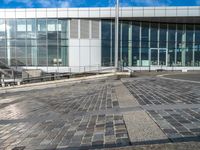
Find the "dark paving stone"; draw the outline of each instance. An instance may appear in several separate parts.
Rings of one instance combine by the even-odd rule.
[[[189,139],[185,137],[190,137],[190,139],[198,139],[198,135],[200,135],[200,108],[185,108],[177,107],[175,106],[183,104],[185,105],[200,104],[200,84],[192,83],[177,81],[167,80],[159,78],[144,77],[142,78],[124,79],[123,81],[125,86],[127,87],[130,92],[136,99],[141,105],[149,105],[149,109],[147,110],[149,114],[160,127],[168,136],[168,137],[173,139],[173,141],[185,141]],[[152,108],[152,111],[150,108],[157,105],[160,110],[156,111]],[[164,107],[171,104],[174,105],[175,109]]]
[[[123,116],[118,114],[114,111],[108,114],[107,112],[98,114],[99,111],[103,111],[109,109],[119,108],[119,103],[116,97],[116,93],[114,85],[115,80],[111,79],[106,79],[103,83],[101,80],[84,82],[72,85],[66,85],[54,88],[48,88],[30,91],[16,92],[5,95],[0,95],[0,103],[5,99],[19,97],[19,99],[13,100],[13,103],[8,103],[4,106],[0,104],[0,131],[1,135],[0,140],[0,147],[7,147],[16,142],[16,147],[20,145],[24,146],[28,149],[51,149],[49,146],[57,145],[55,146],[62,149],[79,149],[100,148],[104,148],[106,143],[112,147],[116,144],[116,138],[108,139],[105,135],[110,135],[114,137],[127,137],[123,135],[127,132],[126,128],[122,130],[118,133],[116,126],[125,126],[123,119]]]
[[[117,144],[113,143],[106,143],[105,146],[105,148],[110,148],[117,147]]]
[[[103,140],[104,136],[103,134],[94,134],[93,139],[93,141],[99,141]]]
[[[130,144],[130,142],[128,138],[119,138],[118,140],[117,138],[116,145],[119,146],[126,146]]]
[[[93,142],[92,143],[92,147],[96,148],[103,147],[104,143],[103,141],[95,141]]]

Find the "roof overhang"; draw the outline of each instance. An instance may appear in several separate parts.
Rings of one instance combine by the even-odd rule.
[[[190,6],[186,7],[121,7],[119,13],[119,17],[124,19],[128,19],[142,21],[164,22],[179,23],[200,23],[200,7],[198,6]],[[104,19],[114,19],[115,17],[115,8],[113,7],[101,7],[97,8],[42,8],[15,9],[0,9],[0,18],[67,18],[71,19],[76,18],[84,18],[91,19],[89,18]]]
[[[130,20],[141,21],[152,22],[167,23],[178,23],[193,24],[200,24],[200,17],[134,17],[132,18],[126,18],[125,20]],[[124,18],[120,18],[122,19],[124,20]]]

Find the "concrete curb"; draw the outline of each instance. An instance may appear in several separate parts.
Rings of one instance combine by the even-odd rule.
[[[8,87],[0,88],[0,94],[3,93],[13,92],[20,91],[26,91],[34,89],[39,89],[54,87],[62,86],[64,85],[76,83],[80,83],[84,81],[87,81],[99,79],[103,79],[105,78],[114,76],[119,75],[130,75],[130,73],[126,72],[125,73],[117,72],[118,73],[113,73],[97,75],[85,77],[75,78],[61,80],[51,81],[36,83],[28,84],[24,85],[20,85]]]
[[[109,150],[107,149],[112,150],[195,150],[200,149],[200,143],[198,142],[181,142],[179,143],[174,143],[158,144],[144,145],[130,146],[124,147],[110,148],[106,149],[106,148],[100,150]]]

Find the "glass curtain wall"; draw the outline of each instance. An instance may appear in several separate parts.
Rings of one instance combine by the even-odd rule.
[[[177,46],[176,45],[177,37],[176,39],[177,35],[176,28],[176,24],[168,24],[168,36],[167,38],[168,42],[167,40],[168,55],[168,62],[169,66],[175,66],[176,64],[177,57],[175,56],[177,56],[176,53],[177,50],[176,49]]]
[[[140,22],[132,22],[132,63],[129,63],[129,66],[140,66]]]
[[[6,32],[5,34],[6,29],[5,20],[1,19],[0,20],[0,66],[4,65],[6,63],[7,65],[7,59],[6,44]]]
[[[58,37],[57,41],[58,39],[58,45],[57,43],[58,47],[58,61],[59,65],[68,66],[68,32],[67,28],[68,24],[67,20],[61,19],[59,19],[58,22]]]
[[[140,66],[149,66],[149,55],[148,57],[149,51],[149,25],[151,24],[144,22],[141,24],[141,61]]]
[[[167,23],[147,22],[129,21],[121,20],[119,24],[119,57],[120,63],[126,66],[139,66],[143,67],[153,65],[175,66],[179,67],[190,66],[200,66],[200,25],[196,24],[175,24]],[[110,66],[114,61],[114,35],[114,20],[102,20],[102,66]],[[160,49],[160,53],[158,55],[158,50],[152,51],[151,54],[152,59],[155,58],[152,65],[149,61],[149,54],[150,48]],[[160,62],[158,65],[158,57]],[[167,49],[167,55],[165,54]]]
[[[64,19],[48,19],[43,19],[0,19],[0,62],[6,64],[10,66],[62,66],[68,66],[68,29],[67,31],[68,25],[68,20]]]
[[[26,61],[27,66],[37,66],[38,62],[37,64],[37,41],[36,26],[36,19],[28,19],[26,20],[27,25],[26,40],[26,53],[27,63]]]
[[[6,49],[5,49],[7,54],[7,58],[8,64],[9,65],[17,67],[17,63],[16,50],[16,40],[15,42],[16,38],[16,23],[15,19],[8,19],[6,22],[6,33],[5,31],[6,35]]]
[[[110,20],[102,20],[102,30],[101,35],[102,33],[101,37],[102,37],[101,43],[102,47],[102,54],[101,52],[102,58],[101,56],[102,60],[101,60],[102,62],[102,66],[112,66],[114,65],[115,49],[115,43],[114,45],[115,39],[115,30],[114,21]]]
[[[194,66],[193,55],[193,50],[194,44],[193,46],[194,31],[194,26],[192,25],[186,25],[186,47],[185,58],[186,56],[185,61],[185,66]]]
[[[195,37],[194,42],[195,40],[194,47],[194,55],[193,53],[194,57],[194,66],[200,66],[200,25],[195,25],[195,34],[194,35]]]
[[[47,40],[47,20],[45,19],[38,19],[37,22],[36,26],[37,28],[37,49],[38,51],[37,55],[38,59],[38,64],[36,65],[41,66],[47,66],[48,62],[48,56],[47,43],[48,45]]]

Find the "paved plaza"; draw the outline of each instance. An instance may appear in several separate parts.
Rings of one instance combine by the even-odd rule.
[[[113,83],[113,79],[105,80],[86,82],[53,88],[43,89],[12,93],[1,94],[0,99],[0,117],[0,147],[10,149],[15,147],[23,149],[23,148],[30,149],[47,149],[82,148],[88,149],[93,147],[96,148],[122,146],[129,145],[130,142],[122,114],[114,112],[119,109],[119,105]],[[111,112],[105,113],[106,110],[110,110]]]
[[[78,83],[63,84],[56,87],[41,87],[30,90],[26,89],[15,90],[15,92],[4,93],[0,94],[0,149],[10,149],[19,150],[28,149],[51,150],[55,149],[59,150],[84,149],[99,149],[153,144],[195,141],[200,141],[200,84],[166,79],[158,77],[150,77],[124,78],[119,80],[113,76],[108,78],[89,81],[85,81]]]
[[[147,112],[154,120],[162,130],[172,142],[183,141],[190,141],[194,140],[196,141],[200,141],[200,84],[183,82],[179,81],[173,81],[160,78],[142,78],[140,79],[129,79],[124,81],[124,83],[129,90],[132,94],[138,101],[143,109],[145,109]]]

